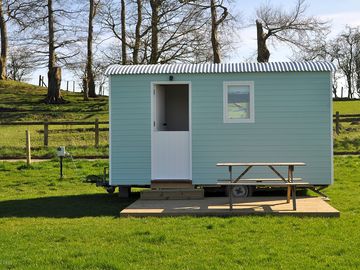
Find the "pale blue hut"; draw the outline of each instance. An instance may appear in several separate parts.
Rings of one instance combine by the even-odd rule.
[[[272,62],[268,63],[191,64],[110,66],[105,73],[110,76],[110,184],[116,186],[149,186],[152,180],[191,180],[193,185],[204,186],[215,185],[218,178],[224,178],[226,171],[216,167],[216,163],[225,161],[252,162],[305,162],[306,166],[297,169],[295,173],[315,186],[325,186],[333,183],[332,108],[331,74],[335,68],[331,63],[321,62]],[[254,170],[253,174],[259,178],[263,172]]]

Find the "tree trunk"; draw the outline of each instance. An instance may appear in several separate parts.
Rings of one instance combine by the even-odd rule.
[[[221,62],[220,49],[220,45],[218,39],[218,29],[217,14],[215,0],[211,0],[211,24],[212,28],[211,33],[211,38],[213,53],[213,62],[215,63],[219,63]]]
[[[260,21],[256,20],[257,36],[257,50],[258,54],[257,59],[258,62],[267,62],[269,61],[270,53],[267,47],[266,42],[268,35],[264,33],[262,24]]]
[[[88,83],[86,76],[85,74],[84,77],[82,79],[83,96],[84,101],[88,101],[89,99]]]
[[[125,0],[121,0],[121,31],[122,47],[122,64],[125,65],[127,64],[127,60],[126,45],[126,11]]]
[[[356,87],[355,85],[356,91],[357,92],[359,99],[360,97],[360,47],[359,49],[358,48],[359,52],[356,57],[355,62],[355,67],[356,83]]]
[[[3,9],[3,5],[2,0],[0,0],[0,25],[1,43],[1,47],[0,66],[0,80],[6,80],[7,76],[6,66],[7,64],[7,58],[8,40],[7,33],[6,22],[4,18]]]
[[[61,80],[61,68],[59,67],[52,67],[48,72],[48,94],[46,99],[46,103],[51,104],[55,104],[64,103],[64,101],[60,94]]]
[[[48,90],[47,97],[45,100],[46,103],[52,104],[56,104],[63,103],[64,99],[61,96],[60,88],[61,80],[61,71],[60,67],[56,67],[55,45],[54,42],[54,22],[52,0],[48,0],[48,24],[49,46],[49,51],[48,74]]]
[[[84,100],[88,100],[88,97],[96,97],[95,88],[93,69],[92,67],[93,63],[93,54],[92,50],[93,34],[93,19],[95,15],[95,7],[94,0],[90,0],[89,2],[90,6],[89,13],[88,30],[87,47],[87,53],[86,74],[86,90],[84,87]]]
[[[353,86],[352,88],[352,78],[351,73],[349,74],[345,74],[348,88],[348,98],[351,99],[353,95],[352,92],[353,94],[352,90]]]
[[[152,32],[151,41],[151,47],[150,64],[156,64],[158,61],[158,33],[159,11],[160,3],[162,3],[158,0],[150,0],[151,10],[152,10],[151,21],[151,34]]]
[[[138,56],[140,47],[140,43],[141,39],[140,33],[142,21],[142,0],[137,0],[137,21],[135,31],[135,39],[133,55],[133,64],[138,64]]]

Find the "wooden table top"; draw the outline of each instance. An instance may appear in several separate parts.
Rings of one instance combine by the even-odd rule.
[[[305,166],[306,164],[302,162],[267,162],[263,163],[255,162],[254,163],[250,162],[243,163],[239,162],[223,162],[221,163],[217,163],[216,166]]]

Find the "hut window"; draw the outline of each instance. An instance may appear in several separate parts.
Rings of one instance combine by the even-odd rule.
[[[224,123],[250,123],[254,122],[254,82],[235,81],[230,82],[224,82]]]

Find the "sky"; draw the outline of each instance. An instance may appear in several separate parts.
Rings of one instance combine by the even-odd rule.
[[[256,29],[254,25],[245,28],[243,27],[255,22],[255,9],[261,5],[269,2],[273,5],[287,9],[294,7],[296,0],[233,0],[234,10],[228,10],[233,14],[238,14],[242,21],[241,26],[236,32],[236,36],[234,39],[234,51],[230,52],[230,57],[224,60],[224,62],[241,62],[246,60],[255,55],[256,45]],[[343,30],[346,25],[353,26],[360,26],[360,0],[306,0],[308,6],[307,15],[313,15],[319,18],[330,21],[332,30],[330,35],[334,36]],[[284,45],[279,45],[275,47],[269,47],[271,54],[270,61],[288,61],[292,54],[288,47]],[[65,89],[67,80],[71,81],[75,79],[72,73],[63,70],[62,88]],[[43,75],[46,80],[46,70],[42,69],[34,72],[31,83],[37,84],[39,75]],[[79,91],[79,82],[76,82],[76,90]],[[72,82],[71,87],[72,90]]]
[[[307,12],[308,15],[312,15],[324,20],[330,21],[331,27],[331,36],[334,36],[343,30],[346,25],[353,26],[360,26],[360,0],[307,0],[306,3],[308,5]],[[270,1],[260,0],[234,0],[234,4],[236,5],[236,10],[233,12],[240,14],[244,25],[254,23],[255,19],[255,9],[263,4],[270,3],[277,7],[281,7],[285,9],[291,9],[295,6],[296,0],[274,0]],[[232,57],[232,61],[236,61],[241,62],[253,55],[256,51],[256,29],[254,25],[246,28],[241,29],[237,32],[238,40],[236,43],[236,49]],[[291,50],[285,45],[274,47],[269,47],[271,54],[270,61],[288,61],[292,54]]]

